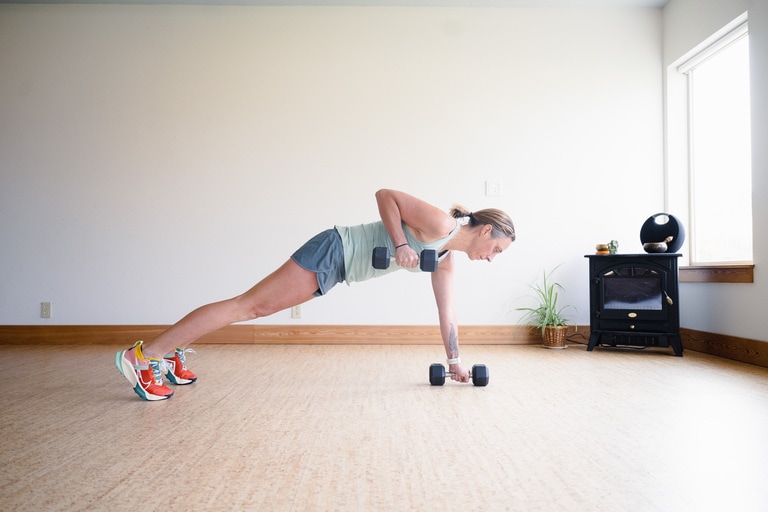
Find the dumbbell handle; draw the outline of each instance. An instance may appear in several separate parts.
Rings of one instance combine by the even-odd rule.
[[[456,375],[456,373],[454,372],[447,371],[446,370],[445,375],[448,376]],[[473,372],[469,371],[469,377],[472,378],[472,373]]]
[[[419,254],[418,255],[419,259],[421,259],[421,255],[422,254],[427,251],[433,251],[434,253],[434,250],[428,249],[424,249],[421,254]],[[395,255],[391,255],[390,258],[391,261],[395,261],[396,257]]]
[[[391,262],[395,262],[396,258],[395,256],[390,256],[390,260]],[[421,259],[419,258],[418,258],[419,260]]]

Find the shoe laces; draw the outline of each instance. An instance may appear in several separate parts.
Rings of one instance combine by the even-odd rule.
[[[193,349],[189,349],[176,348],[175,350],[176,354],[178,354],[182,367],[186,369],[185,364],[186,360],[185,353],[187,352],[195,354],[197,352]]]
[[[163,374],[169,372],[169,365],[165,360],[161,359],[153,359],[148,359],[148,366],[152,371],[155,383],[155,384],[160,385],[162,384],[162,378]]]
[[[164,360],[172,369],[175,368],[176,363],[173,355],[177,355],[182,368],[182,369],[186,369],[186,360],[185,353],[197,353],[194,349],[189,348],[185,349],[178,347],[174,349],[174,353],[167,354]]]

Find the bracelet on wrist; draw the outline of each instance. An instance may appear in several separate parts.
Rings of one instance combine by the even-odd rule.
[[[395,249],[397,249],[404,246],[408,246],[410,244],[406,243],[402,243],[404,244],[401,244],[395,247]]]
[[[451,358],[447,359],[447,363],[449,366],[452,365],[459,364],[461,361],[460,357],[455,357],[457,358]]]

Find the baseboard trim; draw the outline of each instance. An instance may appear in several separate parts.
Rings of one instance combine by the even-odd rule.
[[[442,344],[438,326],[315,325],[271,325],[241,324],[226,327],[199,339],[196,343],[221,344],[388,344],[409,345]],[[48,345],[71,344],[75,345],[104,344],[131,344],[137,340],[151,340],[166,329],[168,325],[72,325],[50,326],[30,325],[0,326],[0,344],[31,344]],[[460,326],[460,344],[507,345],[541,344],[541,337],[539,333],[521,325],[503,326]]]
[[[691,350],[768,368],[768,342],[701,331],[691,329],[681,328],[680,332],[683,349]]]

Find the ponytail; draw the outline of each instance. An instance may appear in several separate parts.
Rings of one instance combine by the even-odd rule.
[[[458,219],[466,217],[472,218],[472,213],[470,212],[464,207],[460,205],[454,205],[449,212],[452,217]]]
[[[471,212],[461,205],[455,205],[449,210],[449,214],[454,218],[458,219],[465,218],[469,219],[468,223],[470,227],[475,227],[481,225],[490,225],[492,228],[492,238],[510,238],[513,242],[515,239],[515,229],[511,218],[504,212],[498,209],[491,208],[480,210],[476,212]]]

